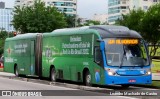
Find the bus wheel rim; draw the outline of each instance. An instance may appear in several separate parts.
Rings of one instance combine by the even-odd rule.
[[[52,79],[54,82],[55,78],[55,72],[56,71],[52,70]]]
[[[17,67],[15,72],[16,76],[18,76],[18,72]]]
[[[87,79],[86,80],[89,85],[91,81],[91,75],[89,75],[91,74],[87,75]]]

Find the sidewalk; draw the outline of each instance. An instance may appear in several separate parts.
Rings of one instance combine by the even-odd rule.
[[[0,75],[3,76],[14,76],[16,75],[12,73],[0,72]]]
[[[152,73],[152,80],[160,80],[160,73]]]

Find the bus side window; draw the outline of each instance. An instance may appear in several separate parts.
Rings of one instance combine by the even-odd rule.
[[[102,53],[99,46],[97,46],[96,45],[95,49],[94,53],[95,52],[94,56],[94,60],[98,65],[103,66],[103,62]]]

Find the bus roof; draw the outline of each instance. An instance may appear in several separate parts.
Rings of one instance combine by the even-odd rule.
[[[125,37],[129,38],[127,37],[134,38],[142,38],[142,36],[140,34],[133,30],[131,30],[128,28],[124,26],[107,25],[95,25],[93,26],[87,26],[75,28],[74,28],[58,29],[53,31],[52,33],[55,34],[67,32],[68,33],[63,35],[69,35],[74,33],[75,34],[79,32],[77,31],[83,30],[83,32],[84,34],[86,30],[94,30],[98,31],[100,36],[101,36],[102,40],[104,38],[113,38],[124,37],[125,39]],[[80,31],[79,33],[81,33]]]
[[[28,39],[32,38],[36,38],[37,35],[41,33],[27,33],[25,34],[21,34],[14,36],[16,37],[7,38],[6,41],[11,40],[26,39],[27,37]]]
[[[100,34],[102,38],[113,38],[118,37],[116,38],[120,37],[124,37],[137,38],[142,38],[142,36],[140,34],[133,30],[131,30],[128,28],[124,26],[120,26],[108,25],[94,25],[96,26],[91,26],[88,28],[93,29],[94,29],[98,31],[99,31]]]
[[[53,32],[49,33],[44,33],[44,37],[46,35],[65,35],[80,34],[84,34],[91,33],[92,30],[92,33],[94,29],[94,31],[98,31],[93,33],[97,34],[100,38],[104,39],[105,38],[116,38],[120,37],[129,38],[127,37],[132,38],[142,38],[142,36],[138,33],[135,31],[131,30],[128,28],[124,26],[120,26],[108,25],[95,25],[93,26],[88,26],[73,28],[67,28],[54,30]],[[27,33],[25,34],[21,34],[11,38],[7,38],[6,41],[11,40],[25,39],[28,38],[28,39],[31,38],[36,38],[37,35],[41,33]]]

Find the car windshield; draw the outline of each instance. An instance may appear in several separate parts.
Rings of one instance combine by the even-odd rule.
[[[122,38],[124,39],[116,38],[106,38],[108,39],[104,39],[106,45],[105,50],[107,62],[108,65],[113,66],[142,66],[149,65],[149,61],[148,56],[145,45],[144,46],[144,41],[141,39],[126,39]]]

